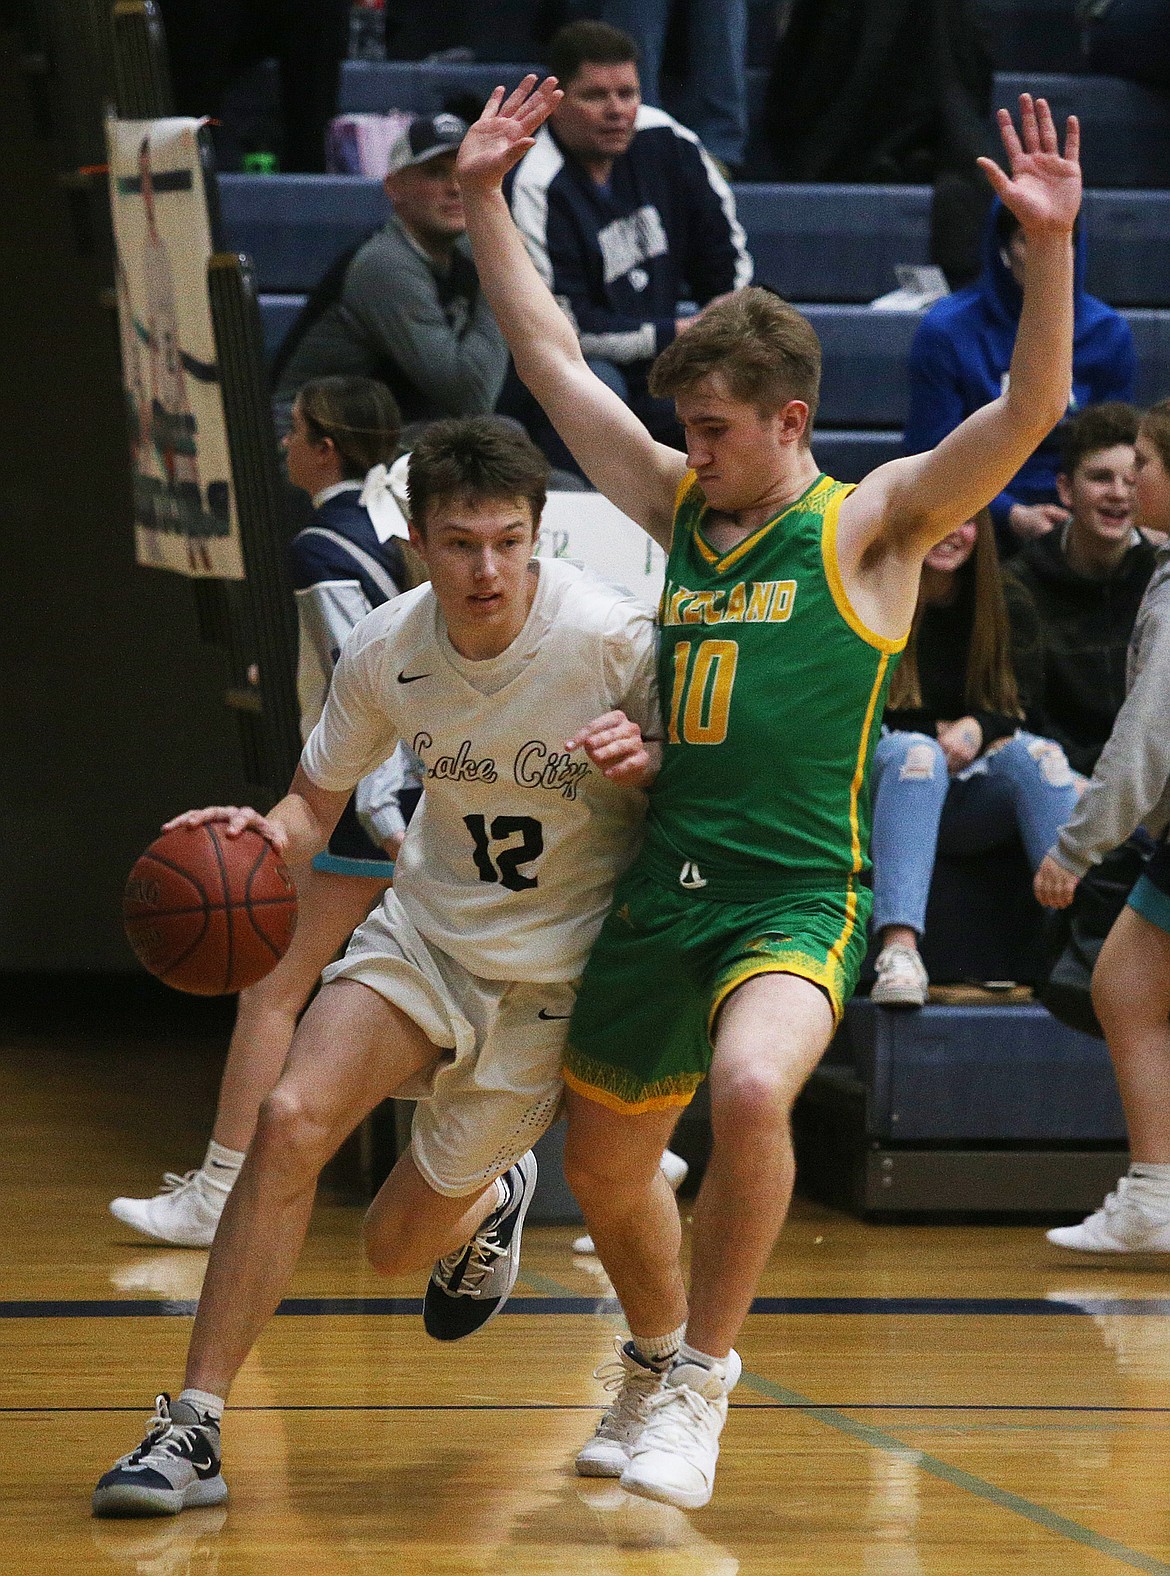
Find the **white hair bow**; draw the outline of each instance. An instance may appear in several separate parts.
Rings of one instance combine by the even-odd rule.
[[[377,464],[367,474],[359,498],[360,504],[368,511],[375,534],[380,542],[384,542],[392,536],[406,538],[408,534],[406,518],[391,480],[391,471],[385,464]]]

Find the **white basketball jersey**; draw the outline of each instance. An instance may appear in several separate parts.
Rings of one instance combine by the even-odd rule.
[[[577,978],[610,902],[614,880],[631,860],[640,841],[645,795],[610,783],[580,750],[567,754],[564,744],[581,726],[608,710],[621,707],[650,736],[661,736],[655,680],[656,632],[652,611],[572,565],[546,559],[532,566],[540,578],[525,628],[501,656],[473,663],[452,648],[434,591],[426,584],[377,609],[355,627],[341,652],[325,708],[304,749],[301,765],[315,784],[329,791],[347,791],[402,741],[416,753],[425,771],[424,791],[397,862],[394,891],[421,934],[480,978],[543,983]]]

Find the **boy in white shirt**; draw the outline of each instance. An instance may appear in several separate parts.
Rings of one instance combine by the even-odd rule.
[[[357,625],[343,647],[326,704],[287,795],[268,815],[226,806],[190,812],[171,825],[222,822],[229,838],[251,826],[290,861],[305,862],[323,847],[355,783],[403,740],[424,764],[425,792],[401,848],[394,887],[357,932],[297,1030],[283,1076],[261,1111],[257,1133],[215,1236],[189,1351],[186,1386],[176,1404],[161,1396],[145,1442],[102,1477],[93,1496],[99,1516],[168,1514],[227,1498],[219,1463],[220,1420],[230,1384],[286,1289],[301,1249],[321,1167],[372,1108],[392,1093],[418,1101],[411,1141],[366,1215],[365,1246],[372,1264],[390,1275],[436,1263],[423,1309],[430,1334],[456,1340],[498,1313],[516,1278],[521,1227],[536,1178],[531,1146],[554,1118],[559,1104],[561,1054],[579,976],[620,872],[636,853],[655,747],[643,741],[658,730],[654,615],[635,601],[562,561],[531,561],[548,469],[530,440],[486,416],[436,424],[415,447],[410,463],[411,535],[430,572],[430,582],[377,609]]]

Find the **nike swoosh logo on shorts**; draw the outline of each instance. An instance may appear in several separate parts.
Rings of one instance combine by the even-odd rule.
[[[541,1008],[538,1013],[538,1018],[543,1021],[566,1021],[573,1015],[569,1014],[552,1014]]]
[[[433,676],[429,673],[407,676],[404,670],[397,675],[397,681],[401,684],[409,684]]]

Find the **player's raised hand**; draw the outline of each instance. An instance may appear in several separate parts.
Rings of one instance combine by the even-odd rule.
[[[653,742],[644,740],[639,726],[618,709],[601,715],[584,726],[566,744],[567,750],[582,748],[593,763],[612,781],[626,787],[645,788],[656,778],[661,762],[661,747]]]
[[[162,830],[168,832],[180,827],[197,827],[213,822],[222,825],[225,835],[230,838],[238,837],[244,830],[251,829],[266,839],[278,855],[284,856],[289,842],[288,835],[282,826],[266,818],[250,807],[214,806],[187,812],[165,823]]]
[[[460,147],[456,165],[457,177],[463,189],[493,190],[499,187],[507,173],[533,144],[535,134],[564,95],[552,76],[539,83],[536,74],[528,74],[506,99],[505,88],[497,87],[492,93],[479,119],[471,126]]]
[[[1000,108],[997,118],[1011,173],[1006,174],[992,159],[982,157],[977,161],[1005,206],[1015,215],[1026,235],[1070,233],[1081,202],[1081,172],[1079,162],[1079,124],[1075,116],[1068,117],[1063,155],[1048,102],[1025,93],[1020,95],[1020,132],[1016,130],[1010,111]]]

